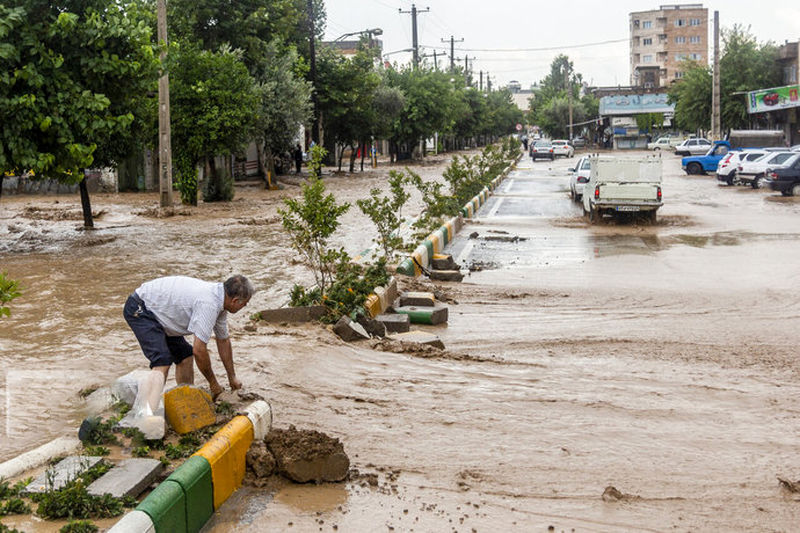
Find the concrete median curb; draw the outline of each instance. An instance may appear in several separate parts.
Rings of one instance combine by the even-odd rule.
[[[422,270],[430,268],[433,259],[433,255],[441,253],[445,246],[453,241],[457,233],[463,226],[463,219],[472,217],[487,200],[515,166],[523,154],[520,154],[514,161],[504,168],[502,172],[486,187],[462,207],[460,215],[452,218],[425,238],[414,250],[411,255],[400,262],[397,267],[397,272],[406,276],[416,277],[422,274]]]
[[[46,463],[55,457],[68,455],[80,448],[81,444],[80,440],[76,437],[71,437],[63,436],[55,439],[45,444],[0,464],[0,480],[13,478],[27,471],[40,466]]]
[[[213,514],[241,485],[246,470],[246,454],[253,441],[263,439],[271,428],[272,416],[270,404],[260,400],[252,404],[245,410],[245,414],[236,416],[212,436],[210,440],[160,484],[131,512],[126,515],[108,531],[115,533],[143,533],[147,532],[192,533],[199,531]]]

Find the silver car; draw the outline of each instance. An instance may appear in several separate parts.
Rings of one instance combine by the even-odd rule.
[[[681,156],[705,155],[712,146],[712,142],[704,138],[693,138],[686,140],[675,147],[675,154]]]

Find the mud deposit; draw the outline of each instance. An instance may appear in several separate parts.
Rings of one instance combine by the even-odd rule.
[[[347,476],[350,465],[350,461],[340,440],[318,431],[298,429],[291,425],[286,429],[273,429],[264,439],[265,448],[259,447],[254,451],[252,461],[248,453],[248,463],[252,463],[254,472],[261,477],[267,471],[270,461],[266,456],[267,452],[273,459],[275,467],[280,474],[297,483],[317,482],[315,483],[343,481]]]

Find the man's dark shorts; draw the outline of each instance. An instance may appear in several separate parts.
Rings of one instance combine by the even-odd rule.
[[[193,355],[192,346],[181,336],[167,336],[162,326],[158,321],[153,313],[147,309],[143,301],[134,293],[128,297],[123,310],[124,318],[134,333],[145,355],[150,362],[150,368],[176,364]]]

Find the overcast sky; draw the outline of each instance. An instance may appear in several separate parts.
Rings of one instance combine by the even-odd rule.
[[[495,87],[503,86],[511,80],[518,80],[525,88],[547,76],[552,59],[561,52],[567,54],[586,81],[593,85],[626,85],[629,78],[629,12],[655,9],[664,4],[679,4],[683,2],[650,2],[638,0],[612,0],[605,2],[593,0],[429,0],[416,3],[418,10],[431,9],[418,14],[418,30],[421,53],[449,53],[449,37],[465,40],[455,44],[457,59],[468,55],[477,79],[479,70],[490,71]],[[326,39],[332,40],[344,34],[371,28],[381,28],[384,54],[409,48],[412,44],[411,15],[398,13],[398,9],[409,11],[413,2],[405,0],[325,0],[327,15]],[[749,27],[759,41],[772,41],[780,44],[800,39],[800,0],[776,3],[747,0],[718,0],[702,4],[709,9],[709,31],[711,31],[714,10],[719,10],[721,26],[725,29],[738,23]],[[411,53],[405,52],[387,56],[391,61],[410,62]]]

